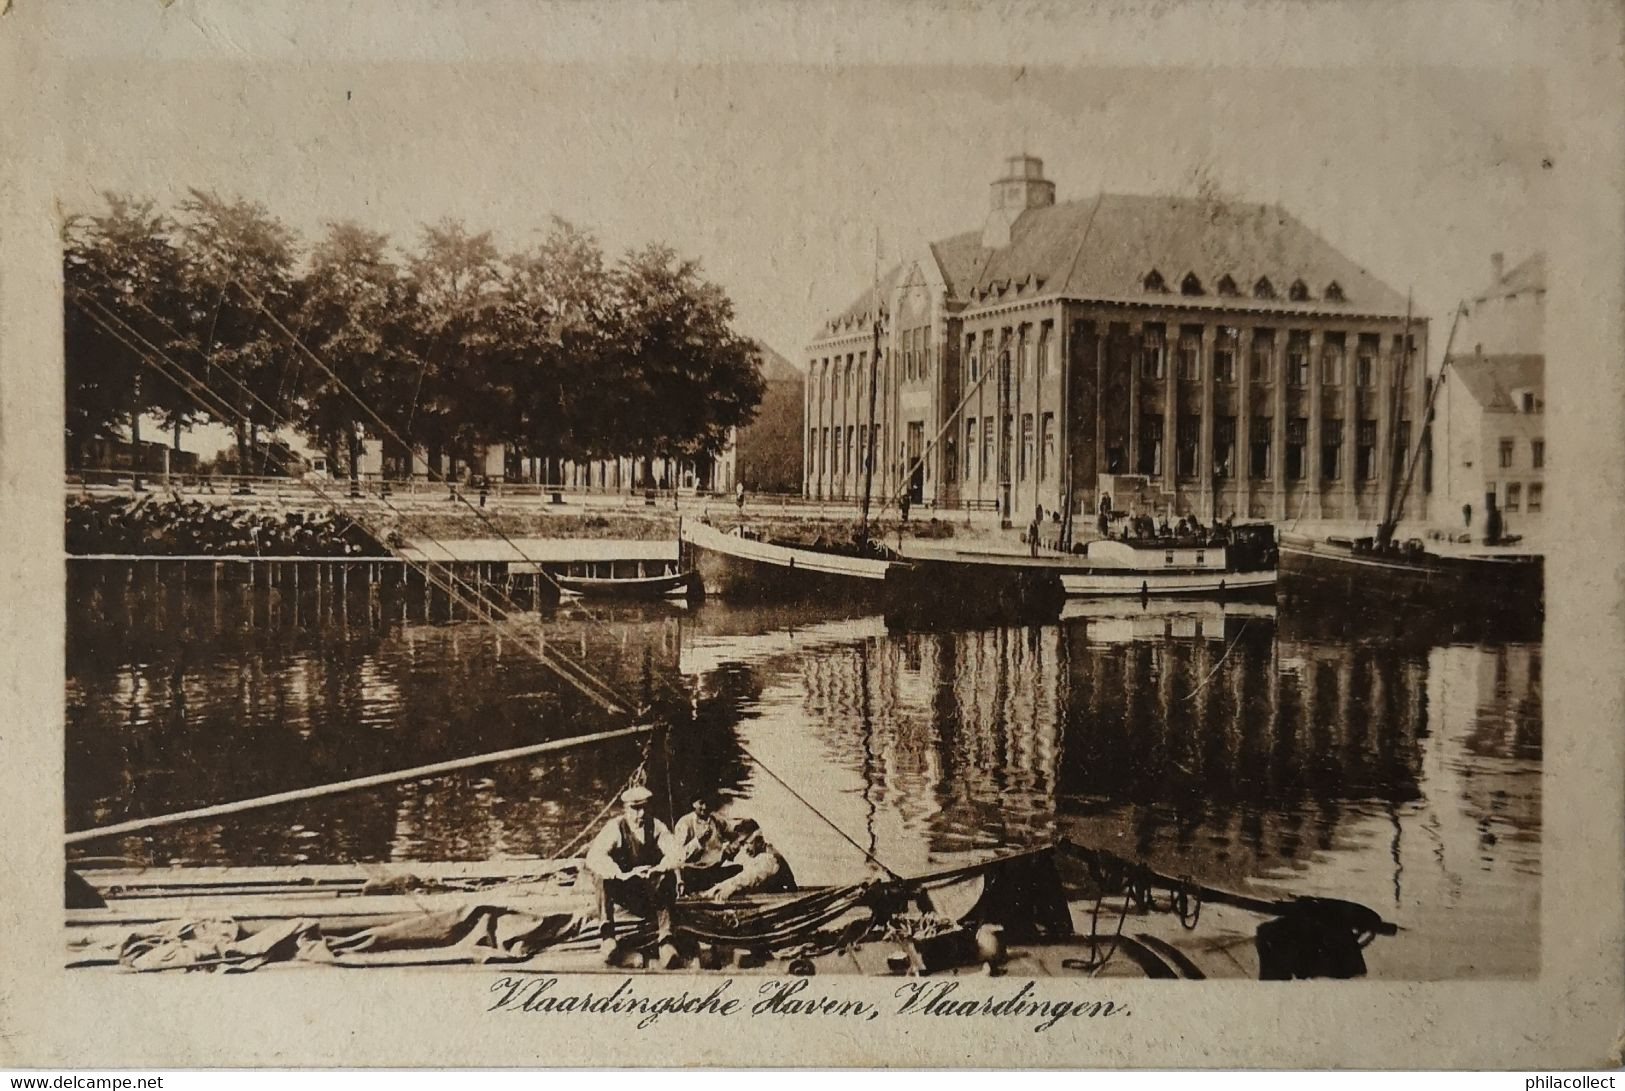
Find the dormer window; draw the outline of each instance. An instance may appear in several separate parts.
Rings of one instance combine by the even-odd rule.
[[[1187,296],[1202,296],[1204,292],[1201,282],[1194,272],[1187,272],[1181,283],[1181,294]]]
[[[1160,272],[1154,269],[1143,278],[1144,291],[1162,293],[1167,291],[1166,284]]]
[[[1345,302],[1345,298],[1343,290],[1337,282],[1333,280],[1324,290],[1324,297],[1326,301],[1340,303]]]
[[[1276,293],[1270,280],[1266,277],[1261,277],[1255,283],[1253,287],[1253,293],[1256,298],[1263,299],[1272,299],[1276,297]]]
[[[1289,289],[1289,299],[1293,301],[1306,301],[1310,298],[1307,284],[1303,280],[1299,279],[1293,282]]]
[[[1542,412],[1544,408],[1543,398],[1538,397],[1534,389],[1530,388],[1517,388],[1510,392],[1510,399],[1513,404],[1514,408],[1524,413],[1533,413]]]
[[[1226,274],[1219,281],[1217,285],[1217,291],[1220,296],[1234,297],[1240,294],[1236,283],[1230,275]]]

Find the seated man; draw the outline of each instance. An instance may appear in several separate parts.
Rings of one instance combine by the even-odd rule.
[[[684,893],[693,893],[707,889],[726,875],[738,870],[734,866],[724,864],[723,858],[729,839],[726,823],[712,811],[709,799],[702,796],[693,800],[691,812],[678,819],[673,832],[677,859],[681,867],[681,885]]]
[[[615,958],[614,909],[618,905],[656,923],[660,964],[668,969],[676,964],[672,910],[676,899],[676,847],[671,833],[664,824],[647,812],[652,793],[640,785],[622,793],[623,814],[606,825],[595,838],[585,856],[586,869],[597,879],[600,920],[601,951],[608,962]]]
[[[744,819],[735,828],[735,842],[732,850],[734,862],[740,866],[740,871],[711,888],[710,898],[722,902],[738,894],[791,892],[797,889],[793,874],[787,861],[765,840],[758,823],[751,819]]]

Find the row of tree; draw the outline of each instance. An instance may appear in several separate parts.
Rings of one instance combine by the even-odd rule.
[[[720,452],[731,428],[750,422],[763,391],[756,345],[732,330],[733,304],[692,262],[657,244],[631,251],[611,264],[594,238],[557,218],[530,248],[504,254],[490,236],[449,220],[423,229],[415,249],[397,253],[386,236],[351,222],[334,223],[310,246],[258,203],[193,190],[171,215],[145,200],[109,193],[104,211],[71,219],[64,237],[66,436],[73,464],[88,441],[126,425],[138,441],[141,418],[156,418],[175,435],[203,420],[235,430],[238,466],[253,467],[261,435],[292,429],[353,473],[363,440],[378,439],[398,459],[421,447],[437,470],[451,457],[471,461],[480,445],[501,443],[520,458],[687,458]],[[191,373],[210,393],[175,375],[178,366]]]

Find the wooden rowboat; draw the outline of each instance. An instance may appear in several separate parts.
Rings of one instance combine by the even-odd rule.
[[[587,598],[600,598],[649,601],[670,598],[687,598],[695,594],[699,587],[698,573],[692,569],[642,576],[591,576],[568,574],[560,574],[554,577],[562,593]]]

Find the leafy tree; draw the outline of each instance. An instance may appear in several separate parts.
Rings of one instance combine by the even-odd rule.
[[[396,265],[386,237],[351,222],[333,224],[304,259],[295,234],[257,203],[192,189],[172,222],[148,201],[108,194],[106,213],[76,217],[65,229],[67,440],[76,447],[126,421],[138,438],[142,415],[155,414],[177,432],[202,415],[236,429],[238,469],[267,472],[258,432],[294,426],[340,466],[343,447],[353,477],[364,438],[427,449],[437,469],[446,453],[470,461],[479,445],[501,442],[519,456],[553,460],[625,456],[651,458],[700,458],[720,453],[733,429],[749,422],[763,393],[755,344],[732,332],[732,305],[720,288],[702,278],[698,265],[659,245],[629,253],[611,269],[594,237],[557,218],[533,246],[503,258],[490,238],[450,219],[424,229],[417,248]],[[200,407],[193,394],[144,373],[143,353],[164,354],[193,370],[215,395]]]
[[[186,309],[180,275],[181,257],[170,239],[173,224],[148,201],[109,192],[105,194],[106,212],[69,219],[64,229],[65,426],[73,463],[80,461],[85,443],[122,423],[129,426],[132,443],[139,447],[141,416],[155,412],[173,426],[189,423],[198,413],[195,400],[172,382],[154,373],[143,359],[177,349],[176,323]]]
[[[604,424],[618,408],[614,390],[603,382],[599,369],[609,344],[608,325],[611,318],[608,275],[596,239],[556,217],[546,235],[535,247],[509,258],[503,288],[499,330],[503,344],[502,367],[493,377],[514,412],[501,435],[522,455],[549,459],[586,457],[609,454],[603,442]]]
[[[412,330],[408,286],[389,256],[387,237],[349,222],[333,223],[312,252],[307,273],[299,286],[301,338],[323,365],[307,368],[299,400],[298,430],[327,453],[330,466],[339,466],[338,445],[345,444],[352,487],[357,485],[360,450],[364,436],[394,441],[403,423],[419,368],[411,354]]]
[[[419,360],[419,371],[406,419],[405,439],[428,447],[432,465],[438,465],[441,451],[471,460],[475,444],[499,431],[507,407],[495,404],[486,385],[485,366],[491,355],[498,303],[499,256],[489,232],[471,234],[459,221],[445,220],[423,230],[418,252],[407,257],[409,291],[414,302],[412,354]]]
[[[236,431],[240,466],[254,465],[263,473],[265,459],[250,458],[261,428],[275,429],[289,423],[301,373],[308,363],[277,323],[292,329],[296,323],[295,266],[297,237],[262,205],[239,198],[228,199],[194,188],[181,204],[180,246],[184,257],[182,281],[189,309],[185,326],[196,359],[202,361],[205,382],[232,406],[231,418],[218,421]]]
[[[756,344],[732,331],[733,306],[721,288],[701,278],[697,262],[681,259],[666,246],[652,246],[628,254],[616,268],[613,283],[615,348],[605,376],[624,399],[624,410],[608,422],[612,430],[604,439],[605,448],[645,459],[645,474],[649,458],[688,458],[721,453],[731,429],[750,423],[764,390]]]

